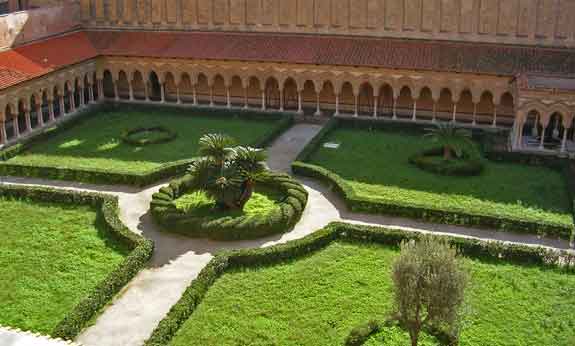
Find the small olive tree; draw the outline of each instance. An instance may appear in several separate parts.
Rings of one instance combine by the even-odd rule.
[[[403,327],[409,332],[412,346],[417,346],[420,333],[424,328],[437,329],[448,331],[453,336],[457,336],[457,328],[460,317],[460,308],[464,299],[464,292],[467,281],[467,275],[458,262],[456,249],[452,248],[446,241],[426,235],[417,241],[402,242],[400,255],[393,266],[393,277],[395,296],[395,316]]]

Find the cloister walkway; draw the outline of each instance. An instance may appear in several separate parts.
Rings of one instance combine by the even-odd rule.
[[[88,191],[112,194],[119,198],[120,218],[133,231],[151,239],[155,242],[155,251],[148,267],[140,272],[118,295],[91,327],[87,328],[77,340],[87,346],[141,346],[169,310],[178,300],[186,288],[218,250],[269,246],[303,237],[335,221],[383,226],[417,232],[429,232],[464,237],[471,237],[491,241],[495,240],[560,249],[569,249],[568,241],[542,238],[533,235],[519,234],[480,229],[425,223],[407,219],[377,215],[368,215],[348,212],[340,199],[324,186],[310,179],[300,179],[309,193],[309,202],[299,223],[289,233],[251,241],[221,242],[202,239],[191,239],[180,235],[160,232],[151,219],[149,207],[152,196],[165,182],[142,189],[113,186],[104,186],[25,178],[1,177],[2,184],[16,184],[46,186],[70,190]],[[276,140],[269,149],[268,165],[273,170],[289,172],[291,163],[302,149],[321,129],[321,125],[297,124]]]

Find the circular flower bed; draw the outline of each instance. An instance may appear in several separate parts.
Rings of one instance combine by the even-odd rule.
[[[471,158],[469,157],[457,158],[450,160],[444,160],[443,155],[443,148],[434,148],[429,150],[424,151],[409,158],[409,162],[423,170],[437,174],[451,176],[473,176],[481,174],[483,168],[483,164],[479,158]]]
[[[181,233],[193,237],[204,237],[217,240],[232,240],[253,239],[289,231],[299,220],[307,203],[308,193],[301,184],[286,174],[270,173],[257,180],[255,195],[250,200],[243,211],[225,211],[218,210],[213,201],[207,200],[205,195],[193,188],[189,175],[174,181],[154,195],[151,204],[151,212],[156,222],[166,231]]]
[[[129,130],[124,132],[121,137],[121,140],[125,143],[136,146],[144,146],[154,144],[158,144],[165,143],[169,142],[173,140],[177,137],[176,133],[162,126],[156,126],[154,127],[141,127]]]

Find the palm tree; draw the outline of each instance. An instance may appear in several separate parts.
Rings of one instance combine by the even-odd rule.
[[[267,154],[263,150],[249,147],[240,146],[230,147],[236,142],[230,137],[219,134],[207,134],[200,139],[199,153],[203,157],[193,162],[188,171],[192,178],[192,187],[204,191],[215,200],[219,207],[225,209],[243,209],[245,205],[252,196],[256,180],[266,169],[264,162]]]
[[[435,128],[427,129],[428,133],[424,135],[429,138],[434,142],[442,146],[443,150],[443,156],[444,160],[448,161],[453,159],[453,152],[456,157],[462,157],[464,149],[473,145],[471,141],[471,133],[464,129],[456,127],[453,123],[438,123]]]

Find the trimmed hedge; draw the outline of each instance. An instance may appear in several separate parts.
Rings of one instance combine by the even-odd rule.
[[[353,189],[345,180],[335,173],[322,167],[304,162],[308,160],[321,144],[327,135],[340,126],[369,129],[378,128],[389,130],[390,128],[408,133],[424,133],[424,126],[420,124],[398,123],[365,119],[344,119],[332,118],[324,128],[308,144],[292,164],[292,170],[295,174],[316,179],[325,183],[333,190],[343,198],[348,209],[354,212],[359,212],[397,216],[423,220],[429,222],[436,223],[478,227],[525,233],[532,233],[553,236],[574,241],[575,237],[575,162],[553,157],[510,152],[484,152],[486,158],[493,161],[500,161],[532,165],[543,165],[563,172],[569,188],[570,198],[573,206],[574,224],[570,226],[542,221],[534,222],[508,217],[498,217],[491,215],[443,209],[439,206],[433,209],[415,206],[395,201],[383,201],[372,198],[358,196]],[[483,143],[495,142],[491,137],[500,136],[500,132],[490,133],[474,130],[473,137]],[[491,147],[484,143],[483,147]]]
[[[21,142],[0,151],[0,176],[13,176],[72,181],[97,184],[124,185],[143,187],[164,179],[184,174],[194,158],[170,162],[143,173],[123,172],[113,172],[103,169],[92,169],[66,168],[20,164],[13,164],[6,161],[26,150],[33,144],[52,137],[101,112],[113,110],[117,105],[109,103],[95,106],[84,115],[74,117],[43,130],[37,134]],[[288,113],[262,113],[240,110],[227,110],[207,108],[195,108],[187,112],[199,113],[203,115],[218,116],[222,117],[237,116],[248,119],[259,120],[280,119],[274,128],[262,137],[249,144],[254,147],[266,147],[287,129],[293,125],[294,119],[293,115]],[[167,106],[145,105],[131,105],[130,108],[135,109],[165,108]]]
[[[145,266],[152,255],[154,247],[153,242],[129,230],[120,220],[118,214],[118,202],[116,197],[94,193],[71,191],[66,191],[40,187],[2,185],[0,189],[0,196],[18,199],[25,199],[37,201],[87,205],[98,208],[99,217],[103,218],[107,234],[117,240],[125,244],[131,251],[124,261],[101,282],[81,301],[66,316],[52,331],[51,336],[71,340],[77,337],[90,320]]]
[[[478,159],[472,159],[468,158],[456,159],[449,161],[442,160],[438,161],[433,159],[443,155],[443,148],[432,148],[412,156],[407,160],[412,164],[423,170],[436,174],[450,176],[473,176],[481,174],[483,167],[483,163]]]
[[[166,143],[172,141],[177,137],[177,133],[174,132],[162,126],[157,126],[153,127],[147,127],[149,128],[140,127],[129,130],[122,133],[121,139],[124,143],[138,147],[143,146],[155,144],[159,144]],[[136,139],[131,136],[138,134],[143,132],[155,132],[163,135],[158,138],[149,139],[147,138],[142,138]]]
[[[307,203],[308,193],[301,184],[286,174],[271,172],[264,177],[258,180],[258,184],[280,192],[285,196],[279,204],[279,208],[267,214],[235,217],[237,218],[224,217],[217,219],[192,216],[176,207],[175,200],[186,193],[194,190],[189,175],[176,180],[153,195],[151,205],[151,214],[163,230],[180,233],[193,237],[205,237],[218,240],[236,240],[253,239],[285,232],[292,228],[299,221]]]
[[[178,330],[190,317],[197,307],[202,301],[207,291],[220,276],[227,271],[271,265],[291,260],[311,254],[326,247],[335,241],[346,241],[364,244],[378,244],[397,247],[402,241],[420,238],[420,233],[360,225],[354,225],[342,223],[332,223],[326,227],[304,238],[283,244],[265,248],[220,252],[208,264],[186,290],[179,301],[171,309],[146,342],[144,346],[167,346]],[[465,256],[491,260],[507,261],[518,264],[527,265],[536,265],[554,268],[559,268],[570,273],[575,273],[575,255],[565,251],[555,251],[543,248],[523,245],[508,244],[492,241],[487,242],[475,239],[443,236]]]

